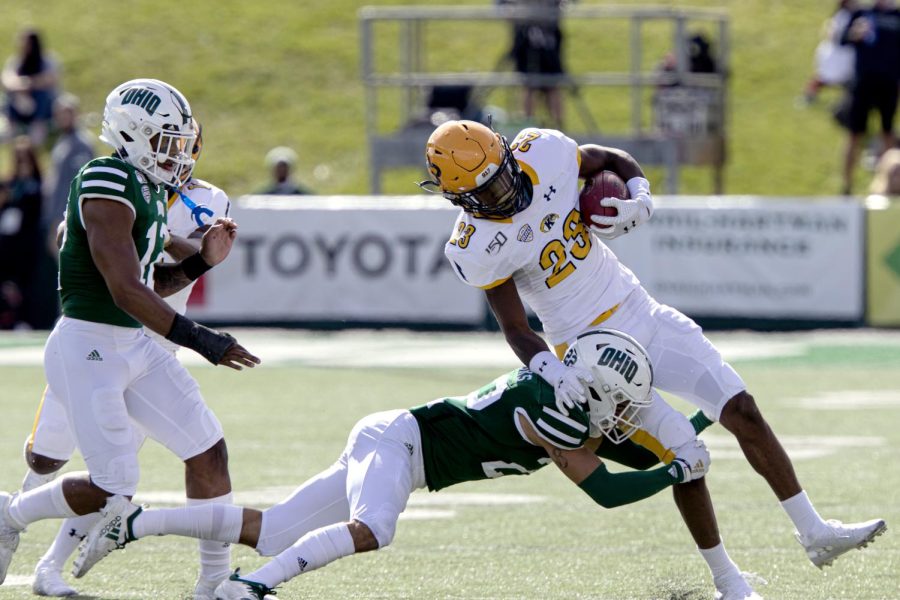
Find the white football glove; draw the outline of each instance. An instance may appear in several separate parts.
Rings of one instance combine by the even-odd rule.
[[[566,367],[558,358],[548,351],[544,351],[535,355],[528,364],[531,371],[539,375],[554,388],[557,409],[564,415],[568,416],[568,410],[575,408],[577,403],[586,403],[588,396],[587,384],[593,382],[593,376],[589,370],[578,367]]]
[[[705,476],[709,469],[711,462],[710,455],[705,445],[701,440],[697,439],[683,446],[677,450],[676,457],[671,464],[670,468],[670,472],[674,477],[678,478],[678,483],[685,483],[699,479]]]
[[[653,204],[650,192],[649,182],[645,178],[637,177],[629,179],[626,183],[631,199],[622,199],[611,197],[601,199],[601,206],[617,208],[617,216],[609,216],[591,215],[589,227],[597,236],[603,239],[613,239],[631,231],[645,222],[653,215]]]

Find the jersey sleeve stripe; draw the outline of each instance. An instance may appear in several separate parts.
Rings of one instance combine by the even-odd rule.
[[[566,425],[579,432],[583,433],[587,431],[587,427],[584,425],[574,420],[558,411],[552,409],[546,406],[542,407],[543,412],[547,414],[554,419]]]
[[[577,448],[581,446],[581,440],[572,436],[566,434],[553,427],[542,419],[538,419],[536,423],[537,429],[540,432],[556,438],[554,445],[560,446],[560,442],[564,442],[568,447]],[[548,438],[549,441],[553,442],[555,441]]]
[[[115,175],[127,180],[129,175],[124,171],[110,167],[96,166],[98,167],[90,167],[84,170],[82,174],[99,173],[105,173]]]
[[[126,187],[122,184],[101,180],[83,180],[81,184],[81,189],[96,187],[101,187],[111,189],[117,191],[124,192]]]
[[[521,159],[516,159],[520,167],[526,174],[529,178],[534,186],[538,186],[540,182],[536,171],[532,167]]]
[[[479,286],[481,289],[486,290],[491,289],[500,285],[506,282],[511,277],[505,277],[498,280],[483,286]]]
[[[91,193],[86,193],[79,196],[78,201],[79,218],[84,228],[85,225],[83,215],[83,203],[85,199],[94,198],[113,200],[121,203],[129,207],[136,218],[136,210],[134,206],[125,199],[119,196]]]

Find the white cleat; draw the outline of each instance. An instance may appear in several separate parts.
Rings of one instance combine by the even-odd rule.
[[[4,582],[10,563],[19,543],[19,534],[20,530],[10,524],[8,512],[8,508],[13,496],[4,492],[0,492],[0,585]]]
[[[765,580],[751,573],[741,572],[739,575],[726,578],[720,581],[714,582],[716,586],[715,600],[763,600],[762,596],[755,592],[747,580],[749,578],[755,579],[761,584],[766,584]]]
[[[32,585],[32,590],[35,595],[53,597],[67,597],[77,595],[77,591],[66,583],[62,576],[60,567],[53,563],[46,563],[37,565],[34,575],[34,581]]]
[[[808,557],[815,566],[821,569],[832,564],[837,557],[853,549],[860,549],[865,547],[877,537],[887,530],[884,520],[876,519],[860,523],[844,524],[837,520],[827,520],[827,529],[820,534],[807,539],[795,531],[795,536],[806,551]]]
[[[142,512],[143,508],[132,503],[123,496],[116,495],[109,498],[105,507],[100,510],[101,518],[90,530],[79,548],[79,554],[73,563],[72,574],[77,578],[83,577],[97,562],[115,550],[124,548],[126,544],[135,539],[131,532],[131,522]]]
[[[193,594],[193,600],[215,600],[215,588],[224,580],[220,579],[211,580],[200,576],[197,580]]]
[[[236,570],[229,578],[219,584],[216,588],[214,594],[214,600],[275,600],[273,590],[260,583],[243,579],[239,577],[239,570]]]

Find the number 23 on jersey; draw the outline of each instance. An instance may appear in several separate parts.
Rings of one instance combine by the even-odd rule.
[[[563,225],[563,239],[554,239],[547,243],[541,251],[539,261],[540,267],[549,273],[545,280],[546,288],[553,288],[575,271],[577,267],[576,261],[580,261],[587,257],[591,249],[591,238],[590,233],[581,220],[579,210],[573,209],[567,216]]]

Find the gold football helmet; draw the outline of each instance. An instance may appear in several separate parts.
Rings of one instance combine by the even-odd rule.
[[[426,163],[433,180],[422,182],[421,186],[433,186],[440,189],[444,197],[467,212],[490,218],[503,218],[511,216],[527,207],[530,202],[530,193],[526,188],[521,170],[505,139],[490,128],[478,122],[462,120],[447,122],[439,126],[429,137],[426,147]]]

